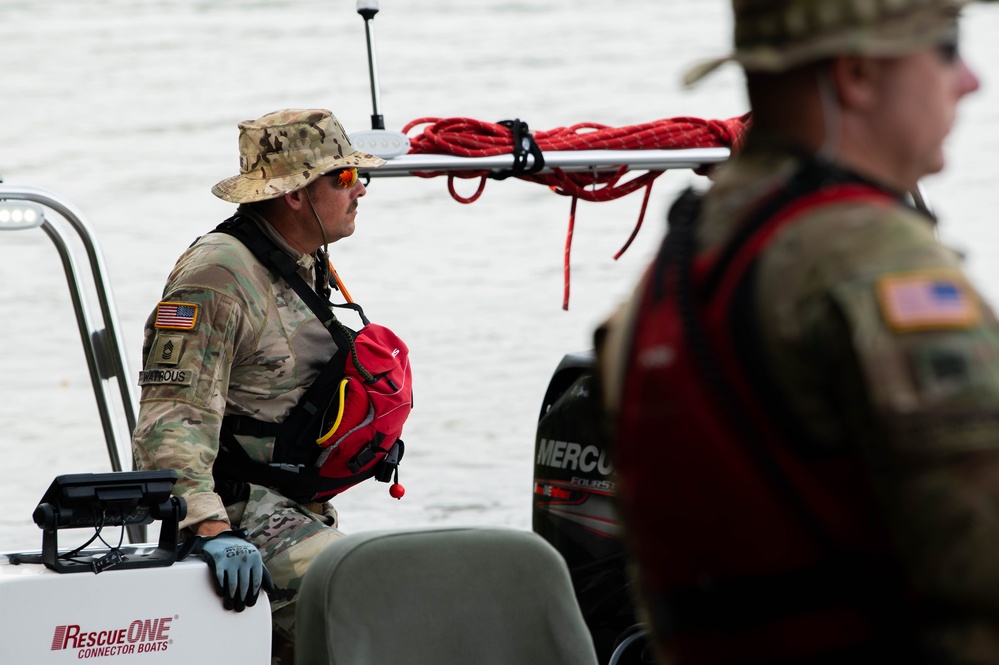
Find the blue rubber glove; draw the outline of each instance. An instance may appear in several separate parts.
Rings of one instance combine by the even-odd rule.
[[[255,605],[262,585],[268,592],[272,587],[269,574],[263,564],[260,553],[254,545],[246,541],[242,534],[232,531],[226,531],[212,537],[196,537],[199,542],[195,545],[194,553],[198,554],[208,563],[213,575],[216,591],[223,599],[224,608],[240,612]]]

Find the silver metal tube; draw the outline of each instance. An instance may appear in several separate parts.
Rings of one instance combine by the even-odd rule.
[[[46,219],[42,226],[43,231],[50,237],[61,258],[76,316],[78,327],[101,420],[112,470],[122,471],[121,457],[116,443],[121,440],[116,421],[113,415],[108,387],[103,379],[107,372],[101,361],[108,354],[101,354],[95,345],[101,336],[97,335],[83,294],[84,287],[79,278],[76,262],[62,230]]]
[[[625,165],[634,170],[660,170],[696,168],[708,164],[716,164],[728,159],[730,152],[728,148],[695,148],[691,149],[663,150],[604,150],[548,151],[544,152],[545,166],[539,173],[544,174],[551,172],[557,167],[567,172],[615,170]],[[461,157],[450,155],[428,154],[407,154],[395,157],[382,166],[367,172],[372,177],[408,176],[415,172],[454,171],[509,170],[513,164],[513,154],[507,154],[485,157]],[[528,155],[526,168],[530,168],[534,162],[533,156]]]
[[[119,329],[117,312],[107,274],[106,265],[96,235],[80,210],[65,199],[40,188],[0,184],[0,198],[27,200],[42,204],[59,213],[78,234],[85,248],[95,284],[105,329],[108,333],[110,349],[110,359],[118,376],[123,378],[119,381],[122,400],[122,405],[130,431],[135,429],[136,415],[137,393],[129,381],[125,380],[129,375],[128,366],[124,351],[125,347]]]

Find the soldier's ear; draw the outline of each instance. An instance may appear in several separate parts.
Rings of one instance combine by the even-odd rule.
[[[286,194],[282,197],[286,204],[291,210],[298,211],[302,209],[306,205],[304,188],[293,191]]]
[[[831,59],[829,73],[840,105],[843,109],[861,111],[868,110],[878,103],[885,60],[863,56],[841,56]]]

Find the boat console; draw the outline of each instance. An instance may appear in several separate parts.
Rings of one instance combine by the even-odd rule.
[[[266,600],[240,614],[224,610],[211,584],[209,567],[198,558],[176,561],[178,525],[186,510],[182,500],[170,495],[177,475],[171,471],[62,475],[55,479],[34,511],[34,520],[43,532],[42,551],[0,554],[0,662],[15,664],[71,663],[82,660],[88,663],[190,663],[210,656],[260,665],[270,663],[271,617]],[[126,526],[148,524],[160,520],[159,544],[123,545]],[[66,529],[93,530],[93,536],[80,547],[60,550],[56,534]]]
[[[33,520],[43,531],[41,562],[58,573],[101,572],[113,568],[124,569],[169,566],[177,560],[179,522],[186,516],[186,505],[183,499],[171,495],[178,474],[172,470],[91,474],[71,474],[56,477],[33,512]],[[109,544],[102,534],[105,527],[120,527],[123,531],[129,526],[150,524],[155,520],[162,520],[158,545],[150,551],[126,556],[121,551],[121,541],[116,545]],[[78,555],[82,548],[60,552],[58,545],[58,531],[71,528],[95,530],[87,545],[99,539],[107,546],[106,551],[83,559]]]

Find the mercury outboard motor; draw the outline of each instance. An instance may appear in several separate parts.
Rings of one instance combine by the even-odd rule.
[[[608,664],[618,646],[635,643],[614,656],[620,665],[653,662],[643,660],[644,641],[635,635],[640,630],[629,594],[624,548],[620,538],[620,525],[614,504],[615,484],[611,472],[611,453],[602,434],[597,396],[594,391],[594,355],[591,351],[566,355],[555,370],[542,404],[536,438],[534,476],[533,530],[553,545],[566,560],[584,618],[592,634],[600,663]]]

